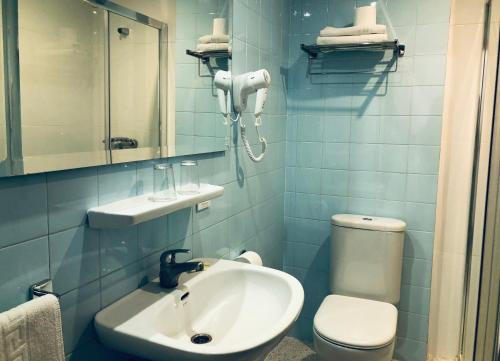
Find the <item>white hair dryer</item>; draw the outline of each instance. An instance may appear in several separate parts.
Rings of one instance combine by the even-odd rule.
[[[261,70],[240,75],[236,77],[233,82],[233,100],[234,108],[238,116],[237,120],[239,119],[242,141],[250,158],[255,162],[261,162],[266,152],[267,140],[260,135],[259,128],[262,125],[261,118],[271,83],[271,77],[268,71],[262,68]],[[257,92],[257,96],[254,114],[255,118],[255,125],[262,148],[262,152],[258,157],[254,155],[246,136],[246,127],[243,121],[242,113],[246,110],[248,102],[248,96]]]
[[[227,71],[219,70],[215,75],[214,80],[214,84],[217,90],[217,94],[219,103],[220,111],[225,119],[225,124],[228,124],[228,118],[230,115],[230,96],[228,96],[232,85],[232,79],[231,72]]]

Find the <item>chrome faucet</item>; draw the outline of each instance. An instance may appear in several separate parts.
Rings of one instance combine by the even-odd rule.
[[[196,272],[203,271],[204,267],[203,262],[192,262],[176,263],[176,254],[181,253],[191,253],[191,251],[187,249],[178,249],[174,250],[168,250],[161,254],[160,259],[160,286],[164,288],[174,288],[178,286],[178,280],[181,274],[185,272],[189,272],[194,271]]]

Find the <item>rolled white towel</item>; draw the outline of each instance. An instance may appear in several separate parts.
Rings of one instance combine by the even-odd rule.
[[[210,43],[208,44],[198,44],[197,47],[197,51],[200,52],[217,51],[221,51],[228,50],[229,52],[230,47],[228,43]]]
[[[206,35],[199,38],[199,42],[200,44],[219,43],[229,43],[229,35]]]
[[[342,28],[329,27],[325,27],[320,33],[320,37],[327,37],[348,36],[355,36],[373,34],[386,34],[386,25],[381,25],[365,26],[357,26]]]
[[[355,10],[354,23],[355,26],[372,26],[376,25],[377,11],[377,9],[375,5],[370,5],[368,6],[357,7]]]
[[[341,45],[351,44],[374,43],[378,43],[388,41],[388,37],[387,34],[369,34],[371,35],[349,36],[327,37],[317,37],[317,45]]]

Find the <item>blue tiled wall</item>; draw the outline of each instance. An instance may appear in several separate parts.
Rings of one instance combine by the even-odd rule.
[[[6,310],[27,300],[29,284],[51,277],[54,281],[55,290],[62,294],[61,303],[66,354],[70,360],[128,360],[127,356],[118,354],[104,348],[97,342],[92,323],[94,313],[135,289],[157,275],[160,252],[170,248],[191,248],[196,256],[233,258],[245,249],[259,252],[267,266],[281,268],[284,238],[284,210],[286,117],[285,86],[281,80],[280,67],[286,65],[288,50],[288,36],[282,19],[287,19],[287,1],[268,2],[236,0],[235,11],[240,29],[246,29],[235,38],[238,55],[232,64],[238,73],[265,67],[269,69],[274,80],[271,96],[266,107],[263,131],[269,143],[269,151],[264,163],[254,166],[241,146],[238,134],[233,126],[232,149],[226,152],[194,157],[199,161],[202,182],[225,186],[225,195],[213,201],[211,208],[199,213],[192,209],[187,209],[153,221],[124,229],[95,231],[86,226],[86,212],[88,208],[152,191],[152,161],[0,179],[0,311]],[[276,32],[270,41],[267,33],[254,29],[255,22]],[[168,159],[173,163],[178,176],[178,164],[182,158]],[[247,32],[253,34],[248,39],[244,36]]]
[[[342,27],[352,24],[354,7],[371,3],[353,0],[305,1],[297,0],[292,3],[288,76],[288,107],[285,211],[286,235],[285,269],[303,282],[306,292],[305,306],[295,332],[302,337],[311,339],[312,320],[323,298],[328,294],[330,217],[338,212],[401,218],[407,222],[397,343],[395,358],[401,361],[422,361],[426,359],[426,351],[437,178],[439,158],[450,0],[427,1],[407,0],[387,1],[388,15],[398,37],[407,47],[406,56],[400,60],[398,71],[379,75],[333,75],[307,76],[307,56],[300,51],[300,43],[313,43],[320,29],[327,25]],[[324,70],[363,70],[380,60],[373,54],[346,54],[323,64]],[[379,22],[387,23],[379,7]]]

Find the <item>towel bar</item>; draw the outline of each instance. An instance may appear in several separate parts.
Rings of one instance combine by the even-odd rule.
[[[52,295],[58,298],[59,300],[60,296],[58,293],[53,292],[53,287],[52,280],[48,279],[41,281],[34,284],[30,286],[30,295],[31,299],[33,299],[37,297],[41,297],[45,295]]]

